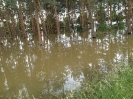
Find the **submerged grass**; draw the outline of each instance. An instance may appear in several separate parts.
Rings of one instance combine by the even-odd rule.
[[[66,97],[65,99],[133,99],[133,70],[132,66],[118,66],[118,68],[115,68],[108,74],[101,79],[100,80],[98,79],[95,80],[90,82],[86,82],[84,83],[82,88],[79,90],[74,92],[70,92]]]

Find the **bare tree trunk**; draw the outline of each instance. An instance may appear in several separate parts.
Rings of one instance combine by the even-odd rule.
[[[110,25],[110,29],[112,26],[112,3],[109,3],[109,9],[110,13],[109,17]]]
[[[22,8],[20,2],[19,5],[19,15],[21,23],[21,28],[23,32],[23,36],[25,39],[26,35],[26,32],[24,22],[22,11]]]
[[[34,34],[36,30],[35,27],[35,21],[32,14],[32,4],[30,7],[30,13],[31,25],[32,32],[34,32]]]
[[[131,22],[132,10],[132,4],[131,0],[128,0],[128,21],[127,19],[128,23],[128,29],[127,33],[130,34],[132,33],[131,26]]]
[[[35,20],[32,15],[31,18],[32,30],[35,34],[36,31],[35,26]]]
[[[16,29],[15,24],[14,14],[11,14],[12,27],[12,31],[15,37],[16,33]]]
[[[133,31],[133,14],[132,17],[132,23],[131,21],[132,27],[131,28]]]
[[[81,5],[81,14],[82,20],[81,18],[82,26],[83,31],[84,29],[84,5],[83,0],[82,0]]]
[[[58,17],[57,10],[56,6],[54,6],[54,8],[56,19],[56,26],[57,30],[57,34],[60,38],[60,26]],[[54,1],[55,1],[56,0],[54,0]]]
[[[41,16],[41,20],[43,31],[45,35],[45,37],[48,37],[46,27],[44,19],[44,16],[42,12],[42,7],[39,0],[38,0],[39,8],[41,13],[40,18]]]
[[[67,12],[68,21],[67,19],[68,23],[68,29],[70,32],[70,17],[68,5],[68,0],[66,0],[66,4]]]
[[[75,19],[76,19],[76,13],[75,8],[73,12],[74,18]],[[74,19],[73,24],[76,24],[77,23],[76,20],[75,21]],[[74,32],[76,32],[76,27],[74,25]]]
[[[42,45],[42,41],[41,36],[40,29],[38,16],[37,5],[35,4],[37,4],[36,0],[34,0],[35,15],[36,21],[38,34],[39,40],[39,44]]]

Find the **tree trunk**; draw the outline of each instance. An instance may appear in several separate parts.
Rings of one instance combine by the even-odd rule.
[[[70,17],[68,5],[68,0],[66,0],[66,4],[67,12],[66,11],[67,15],[68,19],[67,18],[68,23],[68,27],[66,27],[70,32]]]
[[[8,29],[7,33],[8,32],[11,38],[12,38],[12,35],[9,24],[8,20],[9,22],[8,16],[5,12],[4,14],[6,21],[7,31]]]
[[[42,41],[41,36],[39,23],[38,14],[37,7],[36,2],[37,4],[36,0],[34,0],[34,4],[35,12],[36,23],[37,25],[37,29],[39,40],[39,45],[42,45]]]
[[[12,38],[12,34],[9,26],[9,21],[8,23],[9,19],[8,14],[6,13],[8,11],[6,11],[4,12],[3,13],[3,14],[5,18],[6,22],[6,26],[7,30],[6,32],[8,32],[10,37]],[[3,4],[2,2],[2,7],[6,9]]]
[[[32,30],[35,34],[36,31],[35,26],[35,20],[31,14],[31,20]]]
[[[130,34],[132,33],[131,26],[131,22],[132,10],[132,4],[131,0],[128,0],[128,18],[127,22],[128,24],[128,28],[127,33]]]
[[[22,8],[20,2],[19,4],[19,15],[20,19],[21,23],[20,21],[21,25],[21,28],[23,32],[23,36],[25,39],[26,35],[26,32],[24,22],[22,11]]]
[[[110,24],[109,22],[110,29],[112,26],[112,3],[109,3],[109,9],[110,13],[109,18]]]
[[[81,18],[82,26],[83,31],[85,29],[84,26],[84,5],[83,0],[82,0],[81,5],[81,14],[82,20]]]
[[[6,30],[4,25],[5,25],[3,20],[4,20],[2,15],[2,11],[0,11],[0,15],[1,21],[0,22],[4,23],[2,25],[2,27],[0,27],[0,43],[2,43],[1,40],[5,35],[6,37]]]
[[[132,24],[131,30],[133,30],[133,14],[132,16],[132,20],[131,24]]]
[[[39,8],[41,13],[40,17],[42,25],[43,31],[45,35],[45,37],[49,38],[48,37],[47,32],[46,30],[46,27],[44,19],[44,16],[42,12],[42,7],[39,0],[38,0]]]
[[[16,35],[16,30],[15,23],[14,14],[11,14],[12,27],[12,31],[14,36]]]
[[[30,14],[31,24],[31,28],[32,32],[36,33],[34,32],[36,32],[35,25],[35,21],[32,14],[32,9],[33,9],[31,4],[30,9]]]
[[[76,19],[76,13],[75,8],[73,12],[74,18],[75,19]],[[76,27],[74,25],[74,32],[76,32]],[[75,23],[72,24],[76,24],[77,23],[76,20],[72,21]]]
[[[87,6],[88,9],[90,22],[91,30],[92,38],[96,38],[96,35],[94,29],[94,22],[92,14],[90,5],[90,1],[88,0],[87,0],[88,8]]]
[[[54,6],[54,8],[56,19],[56,26],[57,30],[57,34],[60,38],[60,26],[58,17],[57,10],[56,6]],[[54,1],[55,1],[56,0],[54,0]]]

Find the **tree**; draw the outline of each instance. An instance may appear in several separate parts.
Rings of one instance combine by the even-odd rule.
[[[39,44],[42,45],[42,41],[41,36],[39,23],[38,13],[37,4],[37,0],[34,0],[34,4],[35,12],[36,23],[37,25],[37,29],[39,40]]]
[[[39,0],[38,0],[39,8],[41,14],[40,17],[42,25],[43,31],[45,35],[46,38],[47,36],[47,32],[45,23],[44,18],[44,16],[42,10],[43,10]]]
[[[12,33],[10,24],[11,22],[10,23],[10,18],[11,4],[15,4],[14,3],[13,0],[12,1],[4,0],[5,1],[1,1],[1,3],[3,10],[2,8],[2,13],[6,22],[6,31],[9,35],[10,38],[12,38]],[[13,3],[11,3],[11,2],[12,2]],[[5,4],[5,5],[4,6],[4,4]]]
[[[58,16],[57,10],[57,6],[55,5],[54,4],[54,8],[56,20],[56,26],[57,30],[57,34],[60,38],[60,26]],[[56,0],[54,0],[55,4],[57,3]]]
[[[131,0],[128,0],[128,13],[127,17],[128,17],[127,21],[127,25],[128,29],[127,28],[127,33],[130,34],[132,33],[131,27],[131,23],[132,11],[132,4]]]
[[[26,36],[26,33],[24,21],[23,15],[22,11],[23,13],[22,8],[22,4],[19,0],[18,3],[19,7],[18,11],[19,9],[19,14],[21,26],[21,28],[23,32],[23,38],[27,37]]]
[[[94,22],[92,12],[91,5],[91,1],[89,0],[87,0],[87,7],[89,14],[90,24],[91,30],[92,38],[96,38],[96,34],[94,30]]]

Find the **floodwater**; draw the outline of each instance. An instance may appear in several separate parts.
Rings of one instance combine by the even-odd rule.
[[[61,38],[56,38],[56,35],[52,34],[49,37],[49,39],[45,40],[43,46],[39,46],[37,42],[39,38],[33,37],[29,34],[27,39],[25,40],[18,37],[11,41],[4,40],[4,45],[0,45],[0,99],[33,99],[33,97],[40,99],[49,99],[53,96],[59,94],[63,97],[66,91],[70,90],[74,90],[82,85],[83,80],[87,79],[92,80],[95,75],[102,73],[106,75],[111,69],[113,65],[114,66],[120,62],[128,62],[130,56],[133,52],[133,36],[125,34],[124,31],[118,31],[115,33],[110,33],[99,35],[97,39],[91,39],[90,34],[86,33],[64,34],[61,35]]]

